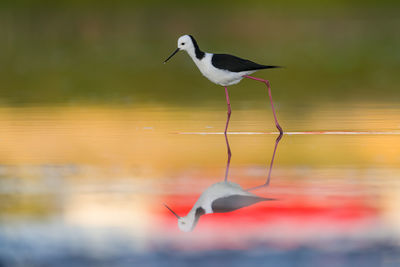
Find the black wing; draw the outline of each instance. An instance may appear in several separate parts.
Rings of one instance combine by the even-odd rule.
[[[261,65],[257,63],[231,55],[225,54],[213,54],[212,59],[212,65],[217,68],[227,70],[233,72],[238,72],[255,70],[271,68],[279,68],[279,66],[273,66]]]
[[[218,213],[228,212],[252,205],[261,201],[274,200],[274,199],[259,197],[255,196],[254,196],[232,195],[227,197],[216,199],[216,200],[212,202],[212,208],[213,212]]]

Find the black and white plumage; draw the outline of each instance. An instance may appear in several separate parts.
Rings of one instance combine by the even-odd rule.
[[[205,214],[220,213],[230,212],[239,209],[264,201],[276,200],[272,198],[266,198],[258,196],[250,192],[253,190],[268,186],[278,145],[283,135],[281,133],[276,140],[272,156],[269,170],[266,182],[262,185],[250,188],[245,190],[238,184],[228,181],[228,175],[230,166],[231,152],[228,138],[225,134],[227,150],[227,161],[224,181],[213,184],[205,189],[186,216],[182,217],[177,214],[170,208],[164,204],[178,219],[178,226],[181,231],[187,232],[192,231],[197,224],[201,216]]]
[[[273,66],[261,65],[257,63],[231,55],[227,54],[213,54],[211,61],[212,65],[217,68],[219,69],[223,69],[228,71],[238,73],[243,72],[254,71],[262,69],[274,68],[278,68],[278,66]]]
[[[187,215],[183,217],[176,214],[173,210],[166,206],[178,219],[178,226],[181,231],[188,232],[193,230],[201,216],[207,214],[229,212],[264,201],[275,200],[273,199],[260,197],[250,192],[246,191],[239,185],[235,183],[227,181],[216,183],[207,188],[200,196]]]
[[[166,59],[164,63],[168,61],[173,55],[182,50],[187,52],[194,62],[202,74],[212,82],[224,86],[232,85],[238,83],[243,79],[245,75],[249,75],[261,69],[275,68],[279,68],[279,66],[262,65],[254,62],[231,55],[225,54],[214,54],[201,51],[195,39],[190,35],[183,35],[178,40],[178,47],[171,56]]]

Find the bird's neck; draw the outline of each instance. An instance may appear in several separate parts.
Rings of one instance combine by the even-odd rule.
[[[201,207],[193,207],[191,211],[185,217],[186,222],[191,225],[192,230],[196,225],[200,217],[205,214],[205,210]]]
[[[194,44],[191,48],[187,50],[188,53],[193,60],[194,61],[203,59],[205,57],[205,53],[202,51],[200,49],[197,44]]]
[[[193,224],[195,220],[195,210],[192,209],[185,217],[186,222],[190,224]]]

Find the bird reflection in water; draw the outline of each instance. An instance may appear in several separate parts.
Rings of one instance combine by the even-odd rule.
[[[181,231],[187,232],[192,231],[198,222],[199,218],[204,214],[221,213],[229,212],[255,204],[262,201],[270,201],[276,199],[261,197],[249,192],[253,190],[268,186],[270,181],[272,169],[278,145],[283,135],[281,132],[276,139],[266,182],[261,185],[247,189],[244,189],[238,184],[228,181],[228,176],[231,157],[232,155],[227,135],[225,132],[225,138],[227,149],[227,162],[224,181],[216,183],[207,188],[200,196],[188,214],[182,217],[175,213],[171,208],[164,204],[178,219],[178,226]]]

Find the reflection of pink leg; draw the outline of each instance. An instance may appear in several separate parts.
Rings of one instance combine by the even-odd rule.
[[[276,114],[273,103],[271,92],[271,87],[269,81],[267,80],[246,75],[243,76],[243,77],[255,80],[262,82],[264,82],[267,86],[270,100],[273,113],[275,121],[276,126],[280,133],[281,135],[283,132],[283,131],[281,127],[278,122],[276,115]]]
[[[230,164],[231,156],[231,151],[227,135],[228,124],[229,124],[231,113],[231,108],[230,101],[227,88],[225,85],[225,91],[227,103],[228,109],[227,114],[227,118],[225,130],[224,132],[226,144],[227,146],[227,152],[228,156],[226,169],[225,176],[225,181],[227,181]]]
[[[228,178],[228,174],[230,165],[231,155],[231,151],[228,139],[226,132],[225,133],[225,139],[227,147],[227,153],[228,157],[227,158],[227,162],[225,176],[225,180],[226,182]],[[229,116],[228,117],[229,119]]]
[[[227,113],[227,118],[226,125],[224,133],[226,134],[227,132],[229,121],[230,121],[231,111],[230,98],[229,100],[228,90],[226,86],[225,87],[225,91],[227,103],[228,110]]]
[[[265,183],[265,184],[248,189],[245,191],[249,191],[264,187],[268,186],[270,181],[271,174],[273,166],[274,160],[278,145],[280,141],[283,136],[283,133],[280,133],[275,142],[275,145],[272,157],[270,164],[267,180]]]

